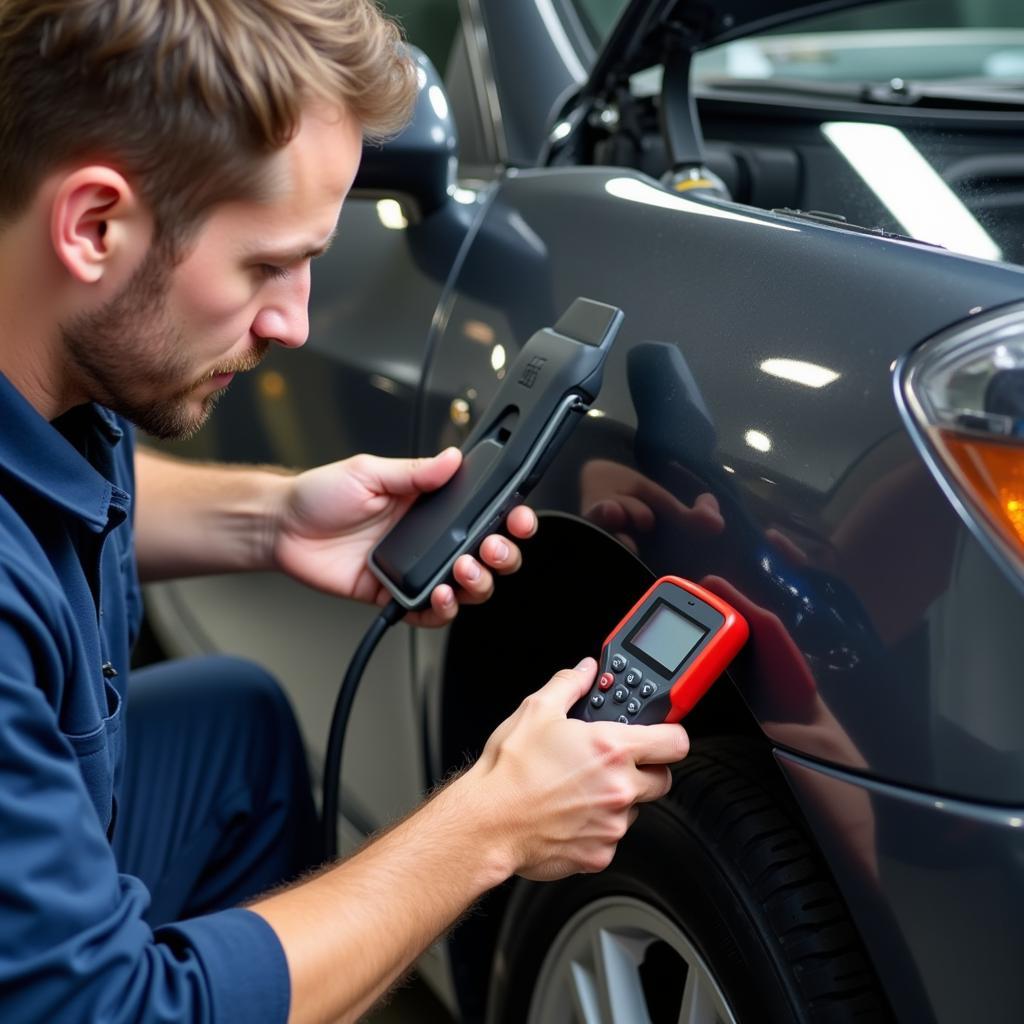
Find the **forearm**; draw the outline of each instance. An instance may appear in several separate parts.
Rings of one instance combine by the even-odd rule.
[[[358,1019],[473,902],[512,873],[511,857],[502,851],[500,830],[495,828],[483,789],[472,769],[411,816],[343,864],[307,882],[255,904],[251,909],[265,918],[280,938],[288,961],[292,990],[290,1024]]]
[[[664,797],[672,778],[665,765],[681,759],[689,749],[685,730],[669,723],[639,728],[566,719],[566,713],[590,689],[598,665],[588,657],[576,669],[559,672],[544,688],[528,697],[491,735],[478,761],[429,803],[348,862],[301,885],[256,903],[251,909],[269,922],[285,951],[292,991],[290,1024],[356,1020],[441,932],[448,928],[481,894],[515,874],[534,880],[561,878],[575,871],[603,871],[636,813],[635,804]]]
[[[141,578],[145,581],[199,574],[272,568],[272,542],[276,509],[289,474],[273,468],[192,463],[139,447],[136,454],[136,550]]]

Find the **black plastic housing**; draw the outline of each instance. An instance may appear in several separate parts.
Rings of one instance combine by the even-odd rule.
[[[452,479],[440,490],[421,496],[370,554],[370,568],[405,608],[413,609],[428,604],[431,591],[447,577],[455,560],[464,552],[475,549],[487,534],[499,528],[508,512],[526,497],[600,391],[605,360],[622,321],[623,313],[614,307],[579,297],[552,328],[544,328],[532,336],[509,368],[500,390],[462,447],[464,461]]]

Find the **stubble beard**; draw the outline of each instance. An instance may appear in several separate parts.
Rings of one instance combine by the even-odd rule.
[[[187,341],[184,333],[170,322],[166,310],[166,300],[173,266],[168,256],[152,250],[123,290],[99,310],[77,317],[61,328],[66,354],[90,398],[125,417],[145,432],[161,440],[184,440],[193,436],[206,422],[224,390],[217,390],[200,399],[196,394],[197,389],[218,374],[241,372],[255,368],[265,355],[269,343],[261,339],[253,353],[195,379],[187,354]]]

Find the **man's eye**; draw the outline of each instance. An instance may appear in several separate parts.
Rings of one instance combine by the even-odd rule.
[[[289,272],[288,268],[266,263],[262,263],[257,266],[259,271],[265,278],[280,279],[287,277]]]

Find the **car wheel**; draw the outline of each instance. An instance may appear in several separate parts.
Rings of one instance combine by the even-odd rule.
[[[768,754],[745,740],[722,739],[701,742],[676,770],[673,791],[659,803],[644,808],[606,871],[546,884],[519,882],[509,903],[497,949],[488,1019],[493,1024],[748,1024],[838,1024],[889,1021],[891,1017],[867,957],[840,896]]]

